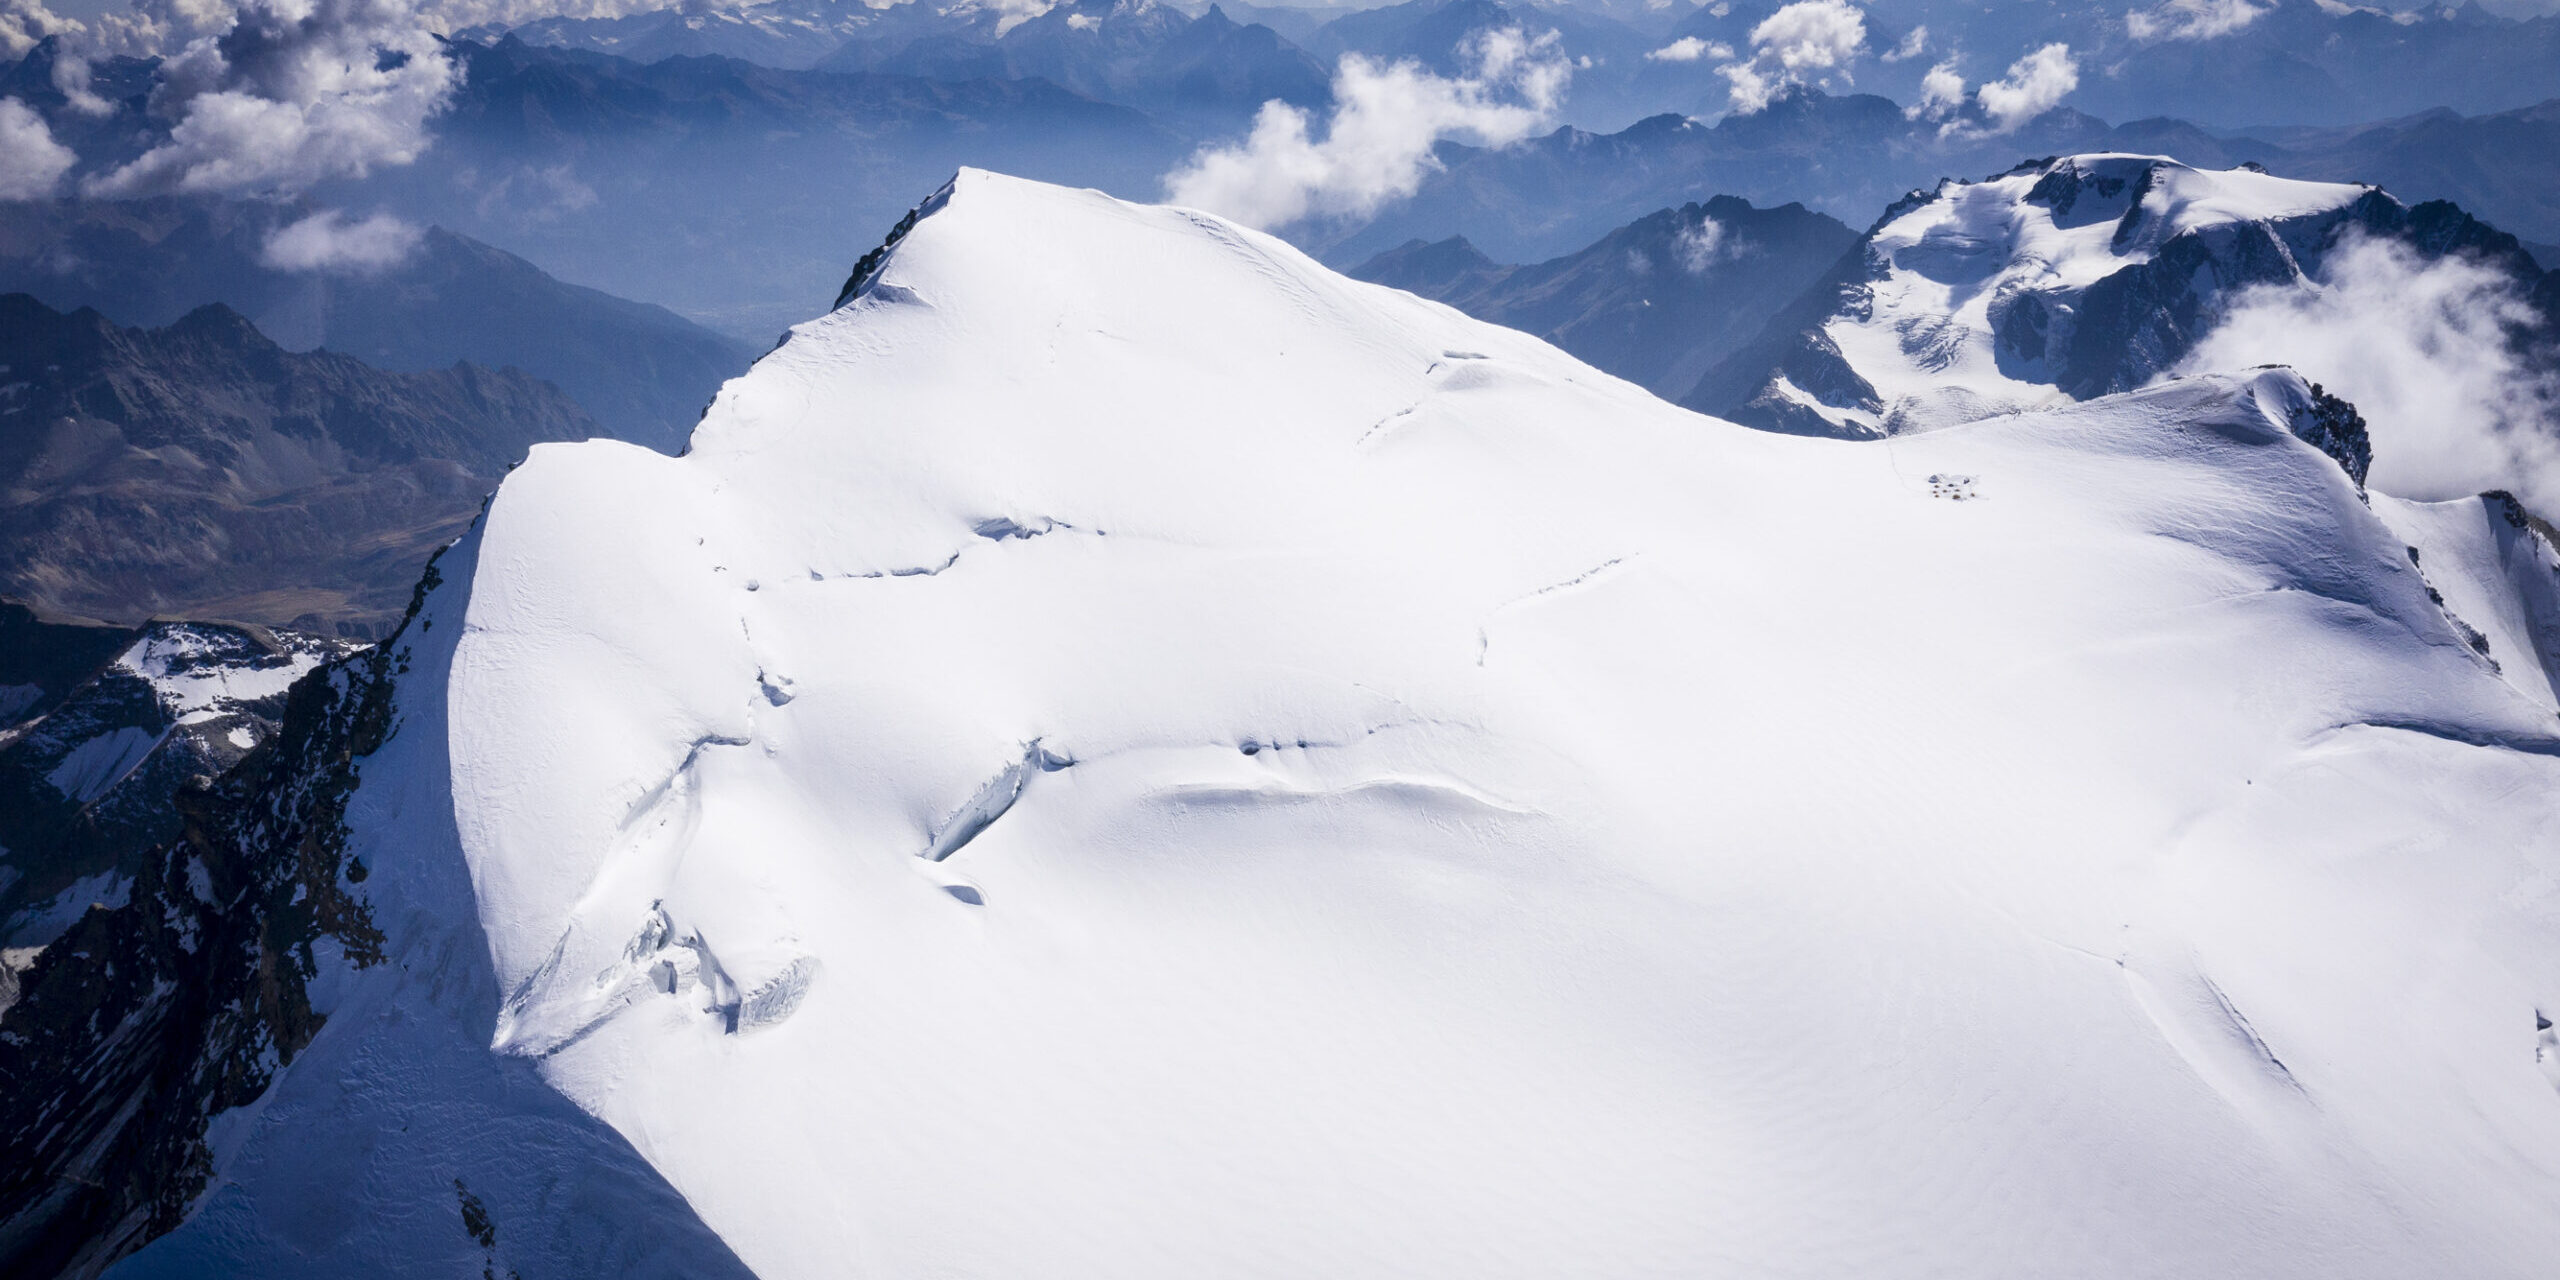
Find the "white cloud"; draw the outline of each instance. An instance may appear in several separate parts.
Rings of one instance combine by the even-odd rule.
[[[2141,42],[2161,39],[2208,40],[2244,29],[2273,7],[2254,4],[2249,0],[2167,0],[2152,9],[2128,11],[2124,20],[2129,35]]]
[[[1751,30],[1751,59],[1717,68],[1730,82],[1733,110],[1747,115],[1763,109],[1787,88],[1819,82],[1836,71],[1845,83],[1849,66],[1865,48],[1865,28],[1862,10],[1844,0],[1798,0],[1777,10]]]
[[[1976,100],[1989,121],[1991,134],[2008,133],[2051,109],[2078,86],[2078,68],[2067,44],[2051,42],[2014,62],[2003,79],[1983,83],[1976,92]]]
[[[51,77],[54,87],[65,96],[72,110],[94,117],[103,117],[114,113],[115,106],[92,90],[92,67],[88,58],[75,49],[58,50]]]
[[[1521,140],[1549,123],[1569,81],[1571,66],[1556,52],[1553,34],[1532,40],[1513,29],[1484,33],[1467,52],[1474,68],[1460,79],[1442,78],[1409,61],[1380,65],[1354,54],[1342,58],[1332,86],[1336,107],[1320,141],[1311,134],[1308,113],[1277,100],[1265,103],[1242,144],[1205,148],[1163,180],[1169,201],[1210,210],[1259,227],[1279,226],[1313,217],[1362,216],[1415,192],[1434,165],[1432,146],[1443,137],[1500,147]]]
[[[1674,252],[1683,271],[1694,276],[1703,275],[1719,264],[1739,260],[1749,251],[1746,243],[1721,222],[1709,216],[1695,226],[1683,228],[1674,239]]]
[[[53,13],[41,0],[0,0],[0,57],[21,58],[44,38],[54,35],[75,36],[85,32],[85,26],[77,20]]]
[[[0,98],[0,200],[31,200],[49,197],[76,160],[73,152],[54,139],[45,120],[17,98]]]
[[[1925,53],[1928,41],[1928,27],[1924,24],[1915,26],[1895,48],[1882,54],[1881,61],[1888,63],[1897,63],[1921,56]]]
[[[1950,59],[1933,66],[1923,77],[1918,99],[1904,110],[1907,119],[1949,120],[1961,109],[1967,98],[1967,89],[1962,76],[1956,71],[1954,61]]]
[[[2263,287],[2244,292],[2181,367],[2181,373],[2285,363],[2356,405],[2369,424],[2375,452],[2369,478],[2376,487],[2398,496],[2435,501],[2504,487],[2538,511],[2560,510],[2560,372],[2518,354],[2509,339],[2538,319],[2505,275],[2476,261],[2460,257],[2426,261],[2395,242],[2360,237],[2334,251],[2315,286]]]
[[[266,266],[283,271],[371,275],[401,263],[414,251],[424,234],[420,228],[381,212],[352,223],[340,211],[324,210],[272,231],[263,242],[261,260]]]
[[[1687,63],[1706,59],[1721,60],[1733,58],[1733,51],[1728,45],[1709,42],[1698,36],[1686,36],[1645,54],[1646,59],[1651,61]]]
[[[458,82],[458,72],[418,11],[400,0],[252,0],[228,11],[228,23],[192,37],[164,64],[151,109],[176,121],[167,139],[136,159],[83,185],[91,195],[118,197],[167,192],[263,192],[296,190],[331,176],[361,176],[376,166],[406,164],[429,144],[425,121],[443,107]],[[169,0],[120,31],[128,41],[153,41],[224,19],[203,9],[204,0]]]

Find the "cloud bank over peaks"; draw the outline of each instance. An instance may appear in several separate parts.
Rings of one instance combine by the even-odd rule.
[[[1905,110],[1906,118],[1942,121],[1941,136],[1995,136],[2008,134],[2057,106],[2079,85],[2078,63],[2067,43],[2047,43],[2013,63],[2002,78],[1983,83],[1969,94],[1954,57],[1936,64],[1924,75],[1918,98]],[[1977,110],[1971,119],[1964,112],[1969,101]]]
[[[1647,61],[1678,63],[1687,63],[1710,59],[1719,61],[1731,59],[1735,54],[1730,46],[1719,43],[1712,43],[1699,36],[1686,36],[1644,54]]]
[[[41,0],[0,0],[0,57],[21,58],[38,43],[49,36],[77,36],[85,33],[86,26],[75,19],[53,13]]]
[[[50,197],[76,160],[72,151],[55,140],[45,120],[17,98],[0,98],[0,200],[32,200]]]
[[[261,262],[274,270],[369,276],[400,264],[416,248],[424,234],[420,228],[383,212],[351,223],[341,211],[323,210],[270,232],[262,245]]]
[[[1365,216],[1416,191],[1436,164],[1431,149],[1444,138],[1497,147],[1517,142],[1550,124],[1573,71],[1552,33],[1532,39],[1513,28],[1482,33],[1464,49],[1471,70],[1460,78],[1441,78],[1410,61],[1381,64],[1355,54],[1343,56],[1333,81],[1334,112],[1318,140],[1307,112],[1275,99],[1263,105],[1247,138],[1235,145],[1204,148],[1163,180],[1167,200],[1218,213],[1265,229],[1319,217]]]
[[[2129,11],[2124,19],[2127,32],[2135,41],[2148,42],[2163,40],[2209,40],[2241,31],[2273,8],[2272,4],[2260,6],[2248,0],[2166,0],[2154,8]]]
[[[2496,489],[2510,489],[2538,512],[2560,511],[2560,376],[2546,355],[2557,336],[2537,329],[2538,317],[2507,274],[2464,256],[2425,260],[2397,242],[2359,237],[2332,253],[2313,287],[2263,287],[2243,292],[2176,372],[2187,373],[2285,363],[2354,403],[2372,427],[2371,483],[2394,496],[2438,501]],[[2526,343],[2542,344],[2539,360]]]
[[[2045,45],[2014,62],[2004,78],[1983,84],[1976,90],[1976,100],[1991,121],[1991,132],[2006,134],[2059,105],[2078,85],[2077,63],[2067,44],[2056,42]]]
[[[166,140],[123,167],[88,178],[83,190],[92,196],[121,197],[168,193],[296,191],[328,177],[364,175],[376,166],[406,164],[428,145],[426,121],[447,103],[460,74],[417,10],[399,0],[250,0],[230,10],[230,22],[215,33],[195,36],[166,61],[150,109],[175,122]],[[161,11],[189,24],[204,21],[187,0],[178,0]]]
[[[1751,57],[1716,68],[1730,82],[1732,110],[1745,115],[1761,111],[1790,87],[1829,82],[1850,83],[1849,66],[1865,50],[1866,32],[1863,11],[1846,0],[1798,0],[1778,9],[1750,31]]]

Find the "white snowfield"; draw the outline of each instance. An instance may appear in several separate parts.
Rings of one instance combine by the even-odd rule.
[[[1215,219],[969,171],[893,252],[865,296],[807,325],[722,393],[682,459],[609,442],[539,446],[444,565],[399,696],[403,728],[369,764],[351,821],[398,965],[356,975],[321,1039],[239,1131],[208,1210],[127,1272],[300,1250],[267,1275],[378,1249],[377,1274],[479,1264],[446,1182],[467,1175],[525,1276],[622,1270],[595,1257],[629,1204],[580,1190],[567,1144],[507,1146],[494,1081],[528,1071],[617,1132],[760,1277],[1607,1276],[2548,1277],[2560,1263],[2560,1050],[2537,1016],[2560,1010],[2560,762],[2553,551],[2495,502],[2373,503],[2284,424],[2306,389],[2284,370],[2205,380],[1870,445],[1758,434],[1676,409],[1527,337],[1328,272],[1280,242]],[[335,1195],[364,1227],[310,1228]]]
[[[2078,294],[2112,273],[2153,259],[2163,244],[2179,235],[2252,222],[2268,222],[2343,209],[2368,192],[2368,187],[2279,178],[2249,169],[2200,170],[2157,155],[2095,154],[2063,158],[2051,167],[2059,178],[2078,177],[2080,189],[2063,207],[2027,198],[2047,177],[2047,168],[2025,168],[1985,181],[1944,183],[1935,197],[1878,228],[1868,246],[1869,259],[1883,267],[1862,308],[1827,321],[1821,328],[1851,367],[1875,388],[1882,411],[1826,404],[1790,384],[1783,389],[1803,407],[1853,434],[1881,434],[1967,422],[1995,413],[2070,403],[2052,384],[2054,369],[2042,358],[2002,362],[1995,349],[1993,307],[2024,294],[2038,296],[2053,310],[2055,344],[2066,338]]]

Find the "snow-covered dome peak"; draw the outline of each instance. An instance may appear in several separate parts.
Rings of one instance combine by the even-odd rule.
[[[726,388],[682,459],[603,442],[537,449],[451,556],[400,656],[399,734],[368,764],[350,835],[403,966],[372,979],[446,990],[484,944],[501,1007],[454,1023],[615,1128],[759,1275],[1852,1274],[2536,1275],[2560,1229],[2560,1101],[2534,1046],[2534,1010],[2560,1006],[2547,804],[2560,764],[2529,604],[2500,575],[2549,570],[2483,506],[2372,507],[2297,419],[2318,401],[2281,370],[2202,380],[1875,445],[1780,437],[1685,413],[1522,335],[1330,273],[1278,241],[1205,215],[966,172],[855,293]],[[350,1002],[325,1035],[417,1037],[423,1021],[386,997]],[[398,1062],[314,1051],[317,1096],[356,1097]],[[467,903],[399,904],[457,859],[471,874]],[[337,1115],[290,1081],[275,1116]],[[303,1133],[298,1186],[336,1150]],[[2515,605],[2492,626],[2457,617],[2472,599]]]

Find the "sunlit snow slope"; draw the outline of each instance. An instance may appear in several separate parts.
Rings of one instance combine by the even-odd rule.
[[[682,459],[608,442],[537,447],[430,599],[422,651],[401,714],[449,733],[452,832],[378,804],[356,836],[386,895],[460,844],[504,1001],[493,1042],[626,1138],[760,1276],[2545,1276],[2560,1258],[2560,1064],[2536,1014],[2560,1009],[2560,741],[2544,654],[2554,626],[2551,548],[2489,503],[2370,507],[2335,462],[2285,430],[2306,392],[2288,372],[2199,381],[1875,445],[1771,436],[1688,414],[1523,336],[1329,273],[1279,242],[1205,216],[965,171],[854,299],[727,386]]]

